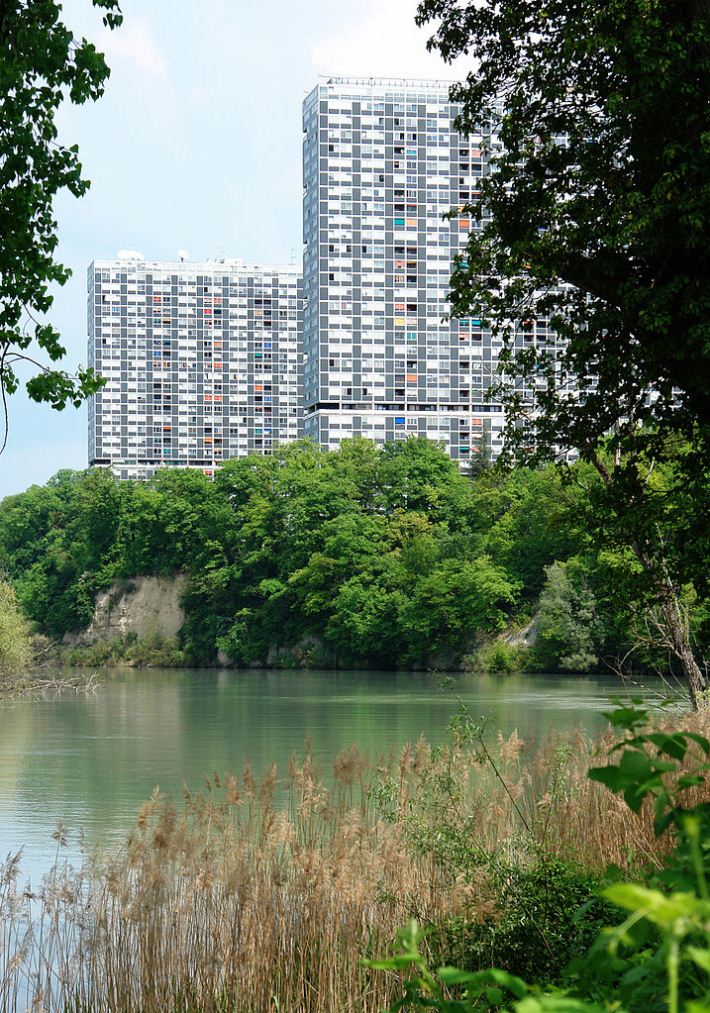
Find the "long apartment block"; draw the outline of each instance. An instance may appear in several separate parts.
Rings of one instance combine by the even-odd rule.
[[[489,172],[488,155],[499,143],[490,130],[462,137],[453,127],[458,108],[450,102],[448,82],[344,79],[325,80],[310,93],[303,104],[304,244],[304,431],[324,447],[335,448],[342,439],[360,434],[381,443],[414,434],[443,442],[451,456],[464,466],[488,440],[494,456],[501,448],[502,407],[484,396],[496,379],[501,345],[478,319],[449,319],[448,291],[454,256],[462,251],[474,223],[465,213],[446,220],[443,215],[475,198],[481,177]]]
[[[500,142],[489,125],[466,137],[454,129],[458,108],[449,99],[450,82],[336,78],[321,81],[303,102],[303,281],[297,267],[249,267],[237,261],[157,263],[133,256],[93,263],[89,270],[89,361],[109,383],[89,404],[89,463],[109,467],[122,477],[148,477],[162,465],[197,467],[209,474],[226,458],[254,452],[269,453],[275,444],[307,435],[327,450],[337,448],[342,439],[360,435],[381,443],[417,435],[441,442],[464,469],[480,451],[497,456],[502,446],[503,408],[488,392],[497,382],[502,343],[478,318],[450,319],[449,284],[455,257],[463,251],[470,232],[481,226],[462,210],[477,194]],[[545,320],[529,320],[518,325],[517,346],[543,343],[549,351],[557,343]]]
[[[108,382],[89,402],[89,465],[111,468],[119,478],[147,478],[164,465],[202,469],[208,476],[227,458],[271,451],[275,444],[295,440],[302,434],[301,343],[302,313],[302,282],[300,268],[293,266],[248,266],[238,261],[151,263],[134,254],[95,262],[88,269],[88,305],[89,363]]]

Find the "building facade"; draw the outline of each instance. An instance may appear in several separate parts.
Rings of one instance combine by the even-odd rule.
[[[209,475],[226,458],[270,452],[276,443],[296,440],[302,433],[301,361],[302,285],[300,269],[294,266],[247,266],[238,261],[149,263],[136,254],[117,259],[92,263],[88,271],[88,363],[108,382],[89,402],[89,465],[111,468],[121,478],[148,478],[162,465],[197,468]]]
[[[477,319],[448,320],[448,291],[454,256],[462,251],[474,223],[464,214],[445,220],[445,213],[475,198],[480,178],[489,171],[486,151],[496,149],[497,139],[489,133],[462,137],[453,127],[457,109],[449,100],[448,82],[363,80],[342,78],[320,83],[303,104],[304,242],[304,432],[324,447],[335,448],[343,438],[361,434],[380,443],[416,434],[443,442],[450,455],[464,466],[484,447],[495,455],[501,449],[502,406],[483,397],[496,378],[500,345]]]

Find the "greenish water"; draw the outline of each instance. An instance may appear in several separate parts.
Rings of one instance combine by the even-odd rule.
[[[430,741],[440,742],[460,696],[475,716],[487,715],[491,728],[510,734],[515,728],[524,739],[539,738],[551,729],[602,728],[610,694],[621,692],[614,678],[533,676],[457,678],[454,689],[442,689],[436,676],[410,673],[286,672],[126,671],[115,675],[88,697],[69,690],[57,698],[0,702],[0,861],[9,851],[24,848],[24,871],[45,867],[56,848],[50,837],[61,819],[76,840],[81,829],[90,841],[120,838],[156,784],[166,794],[178,795],[184,780],[191,788],[199,787],[208,772],[240,771],[247,756],[258,774],[275,760],[281,771],[309,737],[323,771],[340,749],[355,743],[374,758],[425,734]]]

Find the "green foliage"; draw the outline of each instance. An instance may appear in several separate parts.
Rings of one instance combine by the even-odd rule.
[[[459,0],[420,0],[417,21],[436,25],[431,45],[448,61],[469,52],[477,66],[451,94],[461,104],[460,129],[469,134],[494,121],[500,124],[501,149],[493,152],[494,171],[479,178],[473,205],[464,209],[482,224],[472,234],[452,280],[454,308],[458,315],[483,314],[503,339],[510,443],[549,457],[558,443],[585,451],[614,429],[617,444],[635,450],[677,433],[707,451],[707,385],[703,378],[710,353],[706,321],[710,310],[710,262],[705,240],[710,222],[710,175],[707,158],[710,116],[705,99],[710,89],[710,12],[704,3],[675,4],[659,0],[619,0],[571,5],[565,0],[482,2],[472,6]],[[566,345],[556,353],[548,341],[523,341],[530,319],[549,320]],[[572,400],[564,394],[572,376],[584,387],[586,397]],[[525,410],[519,377],[535,401],[535,411]],[[645,397],[651,387],[658,397]]]
[[[477,1000],[483,1000],[483,1009],[498,1006],[511,995],[520,998],[527,995],[528,989],[523,981],[506,972],[494,969],[477,972],[466,972],[443,966],[436,975],[431,972],[420,948],[424,937],[416,921],[412,919],[407,928],[399,932],[400,954],[389,959],[365,961],[365,965],[374,969],[393,971],[410,971],[409,977],[405,980],[403,997],[392,1003],[388,1011],[435,1009],[447,1013],[466,1013],[481,1008]],[[449,986],[463,990],[463,998],[459,1000],[449,998]]]
[[[689,813],[681,804],[681,794],[704,782],[706,773],[710,768],[710,742],[699,734],[686,731],[668,732],[646,729],[650,712],[639,705],[641,701],[633,700],[631,704],[606,714],[613,725],[625,731],[625,737],[612,747],[612,755],[621,754],[618,763],[589,769],[589,778],[604,784],[612,791],[623,794],[625,802],[633,812],[638,812],[647,798],[652,802],[655,815],[654,829],[658,836],[673,825],[683,840]],[[710,819],[710,808],[696,805],[691,812],[694,821]],[[704,833],[706,854],[702,857],[702,870],[710,859],[710,834]],[[681,765],[690,761],[692,765],[690,772],[681,771]],[[701,869],[695,869],[693,879],[700,874]]]
[[[21,674],[28,668],[32,660],[29,624],[22,613],[13,588],[6,580],[0,579],[0,678]]]
[[[675,846],[664,868],[646,884],[616,883],[606,888],[602,895],[629,915],[616,929],[604,931],[590,952],[588,961],[577,964],[578,988],[598,995],[613,987],[626,1009],[702,1009],[710,1003],[710,898],[707,885],[710,872],[710,806],[705,802],[683,804],[689,793],[704,783],[709,769],[710,743],[704,736],[688,731],[663,731],[648,725],[648,712],[634,701],[607,715],[614,726],[624,731],[624,738],[612,747],[611,758],[618,761],[590,769],[589,776],[622,796],[632,812],[639,812],[644,803],[652,805],[656,835],[671,834]]]
[[[497,638],[486,642],[473,654],[463,659],[464,669],[483,674],[490,673],[512,674],[522,672],[529,664],[529,650],[525,644],[517,643],[511,643],[501,638]]]
[[[63,100],[78,104],[100,97],[110,72],[101,53],[86,39],[77,40],[61,20],[62,6],[54,0],[42,0],[28,4],[0,3],[0,234],[3,238],[0,248],[0,382],[4,395],[14,392],[20,384],[15,365],[24,361],[41,368],[26,384],[29,397],[61,410],[69,403],[77,406],[103,384],[91,369],[79,368],[75,376],[37,363],[28,353],[33,341],[54,364],[65,354],[58,331],[36,318],[46,313],[54,300],[49,287],[66,282],[71,272],[54,259],[57,242],[53,203],[57,195],[66,189],[77,198],[86,192],[90,182],[82,178],[77,146],[57,143],[56,115]],[[118,0],[93,0],[94,6],[104,10],[103,24],[112,30],[122,22]]]
[[[365,961],[366,966],[376,969],[408,974],[403,986],[404,995],[390,1005],[388,1013],[406,1010],[415,1013],[425,1010],[435,1010],[441,1013],[479,1013],[483,1010],[507,1009],[520,1013],[605,1013],[608,1007],[576,998],[564,992],[546,993],[535,987],[531,988],[520,978],[506,971],[493,968],[476,971],[466,971],[447,966],[441,967],[433,973],[421,951],[425,935],[413,919],[405,929],[399,933],[400,954],[388,959]]]
[[[565,562],[556,562],[545,568],[546,580],[540,599],[537,624],[536,661],[542,669],[558,669],[582,672],[597,668],[603,644],[603,625],[598,615],[597,603],[583,568],[576,559]]]
[[[577,491],[571,484],[564,484],[559,472],[551,467],[534,471],[520,469],[507,474],[494,472],[483,477],[478,498],[490,524],[483,537],[484,549],[521,582],[529,599],[540,594],[544,579],[544,568],[556,560],[563,560],[575,552],[579,545],[579,532],[575,523],[576,512],[579,508]]]
[[[181,668],[187,665],[185,654],[180,648],[175,638],[167,637],[155,632],[141,639],[130,635],[123,638],[118,637],[110,641],[102,641],[92,645],[61,649],[57,657],[62,663],[72,667],[88,668],[99,667],[117,667],[121,666],[147,668]]]
[[[337,659],[343,664],[390,666],[426,662],[431,654],[444,649],[455,659],[479,629],[500,628],[517,607],[518,588],[507,572],[476,550],[478,519],[475,489],[437,445],[413,439],[378,450],[365,440],[347,441],[338,453],[327,454],[309,444],[284,448],[268,460],[227,461],[214,482],[226,494],[232,507],[233,537],[213,565],[193,581],[187,600],[186,644],[195,657],[210,657],[216,643],[236,664],[263,663],[272,650],[297,647],[303,640],[321,643],[306,653]]]
[[[589,522],[600,543],[632,551],[641,566],[646,597],[663,615],[666,646],[687,681],[694,707],[708,688],[707,672],[693,642],[681,599],[685,585],[706,586],[710,495],[710,436],[707,376],[709,359],[710,255],[705,239],[710,225],[710,112],[706,99],[710,86],[710,9],[705,2],[672,3],[667,0],[593,0],[572,5],[565,0],[480,0],[420,0],[417,21],[436,26],[430,43],[447,61],[468,53],[476,66],[450,93],[461,109],[457,124],[462,133],[483,135],[492,170],[477,179],[472,203],[461,210],[475,222],[464,253],[457,260],[450,289],[454,316],[482,318],[502,344],[498,381],[490,391],[506,405],[505,459],[532,466],[574,450],[603,478]],[[567,664],[593,665],[594,636],[564,657]],[[499,136],[495,148],[485,139],[489,127]]]
[[[594,883],[578,879],[562,866],[518,871],[518,879],[526,884],[526,911],[516,910],[511,897],[503,898],[504,918],[492,930],[490,957],[506,962],[506,971],[455,971],[445,966],[433,975],[420,952],[421,935],[415,923],[401,936],[402,954],[390,960],[376,962],[373,966],[393,970],[410,969],[403,998],[391,1004],[390,1011],[432,1009],[442,1011],[496,1008],[511,1001],[501,986],[515,996],[510,1007],[518,1013],[542,1010],[598,1011],[614,1009],[624,1013],[663,1011],[701,1013],[710,1006],[710,805],[705,802],[683,805],[688,793],[704,784],[710,765],[710,743],[704,736],[690,731],[667,731],[648,725],[648,712],[633,701],[606,716],[625,736],[611,747],[609,764],[590,769],[589,777],[622,795],[633,814],[646,804],[653,806],[655,834],[672,834],[673,849],[664,867],[645,883],[622,882],[618,879],[600,891],[601,898],[623,914],[612,927],[604,927],[585,954],[579,953],[562,973],[564,990],[554,986],[560,969],[556,956],[573,955],[577,945],[568,946],[581,921],[571,917],[571,903],[581,900],[583,918],[591,911],[583,896],[594,894]],[[550,953],[541,952],[532,941],[532,929],[545,927]],[[479,958],[480,929],[471,930],[470,960]],[[552,881],[559,878],[560,892],[536,889],[549,871]],[[531,987],[510,973],[516,970],[536,983]],[[462,998],[452,998],[452,989],[463,988]],[[607,910],[600,908],[588,928]],[[581,946],[589,941],[581,936],[577,941]]]
[[[504,629],[516,603],[518,587],[512,582],[502,568],[494,565],[489,557],[484,556],[471,561],[448,560],[415,583],[409,596],[402,601],[399,610],[400,626],[420,657],[429,645],[436,648],[448,645],[463,648],[474,630],[488,632]]]
[[[564,485],[554,468],[503,474],[491,468],[472,481],[434,444],[412,438],[382,450],[360,438],[329,454],[306,442],[281,448],[270,457],[254,456],[225,462],[211,482],[201,472],[166,468],[147,483],[118,482],[109,471],[61,472],[46,485],[3,500],[0,512],[0,560],[13,581],[22,607],[41,631],[55,638],[88,625],[97,592],[139,574],[169,575],[181,570],[188,575],[180,648],[193,664],[213,664],[220,650],[236,665],[283,664],[394,668],[398,666],[456,667],[480,645],[479,662],[488,670],[518,670],[530,660],[522,648],[507,647],[497,635],[527,623],[542,585],[547,669],[587,665],[580,646],[592,632],[595,657],[626,653],[633,595],[644,595],[623,552],[598,549],[587,533],[588,490],[580,482]],[[697,594],[687,600],[700,638],[710,633],[705,600]],[[558,573],[568,578],[552,601],[551,578]],[[579,465],[575,472],[585,484],[595,481]],[[591,597],[595,619],[588,622]]]
[[[544,857],[528,867],[514,866],[507,870],[500,889],[496,894],[496,911],[482,923],[460,919],[434,927],[427,938],[433,961],[444,963],[455,963],[466,970],[481,970],[493,966],[528,980],[556,983],[563,981],[572,958],[589,949],[603,927],[621,921],[618,910],[598,897],[602,884],[599,876]]]

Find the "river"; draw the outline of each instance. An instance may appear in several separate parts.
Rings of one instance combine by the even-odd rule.
[[[57,849],[51,835],[61,819],[69,829],[70,856],[77,851],[80,830],[91,841],[112,842],[124,836],[140,805],[157,784],[164,793],[179,796],[183,781],[191,788],[200,787],[206,773],[240,771],[247,756],[258,774],[275,761],[283,772],[290,756],[302,750],[307,737],[324,771],[340,750],[354,743],[373,758],[425,735],[434,744],[445,738],[447,722],[463,701],[475,717],[486,716],[492,731],[517,732],[525,739],[539,738],[552,729],[601,729],[610,695],[621,692],[619,681],[611,677],[507,676],[461,676],[445,686],[437,675],[405,673],[174,670],[125,671],[114,673],[93,694],[77,694],[71,690],[43,699],[0,701],[0,861],[11,851],[23,848],[22,870],[35,881]]]

